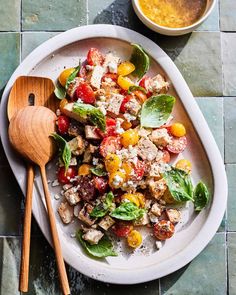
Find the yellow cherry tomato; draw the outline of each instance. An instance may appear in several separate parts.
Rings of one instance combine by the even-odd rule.
[[[107,172],[111,173],[115,172],[119,169],[121,165],[121,161],[119,157],[115,154],[110,154],[112,153],[108,154],[105,158],[105,165]]]
[[[60,111],[63,112],[64,107],[68,104],[68,100],[65,98],[61,100],[59,106]]]
[[[139,205],[140,203],[139,207],[144,208],[145,206],[145,200],[146,200],[143,194],[138,192],[136,193],[135,194],[139,201]]]
[[[184,171],[187,173],[190,173],[192,168],[192,165],[190,161],[185,159],[183,159],[179,160],[176,164],[175,167]]]
[[[121,127],[125,130],[127,130],[131,128],[132,127],[132,123],[128,122],[129,121],[124,121],[123,123],[122,121]]]
[[[133,248],[136,248],[140,246],[142,242],[142,235],[137,230],[133,230],[128,234],[127,239],[128,245]]]
[[[124,170],[126,175],[126,179],[128,180],[133,169],[130,163],[128,162],[124,162],[121,167],[121,169],[123,169]]]
[[[60,83],[64,88],[66,84],[66,82],[69,76],[73,73],[75,69],[73,68],[69,68],[67,69],[66,69],[60,73],[59,80]]]
[[[119,171],[118,171],[111,173],[109,177],[109,183],[110,187],[115,188],[120,188],[125,181],[126,179],[126,175],[123,173]]]
[[[142,91],[138,90],[137,89],[134,93],[136,97],[137,97],[141,104],[143,104],[147,99],[147,95]]]
[[[121,135],[121,143],[124,147],[128,147],[130,145],[134,146],[135,145],[138,143],[139,138],[138,131],[134,129],[131,129],[127,130],[123,133]]]
[[[171,134],[176,137],[181,137],[186,135],[186,131],[185,126],[181,123],[173,123],[175,124],[171,125],[170,130]]]
[[[130,63],[132,62],[126,61],[124,62],[123,62],[119,65],[117,70],[117,74],[123,76],[129,75],[131,73],[135,70],[135,68],[134,64]]]
[[[125,194],[121,196],[121,200],[127,200],[133,203],[138,207],[140,206],[140,203],[136,194],[126,193]]]
[[[134,85],[134,83],[128,78],[124,77],[120,75],[119,77],[118,75],[117,83],[122,89],[127,90],[129,89],[129,87]]]
[[[78,175],[83,176],[88,175],[92,172],[90,171],[91,165],[87,164],[83,164],[79,167],[78,171]]]

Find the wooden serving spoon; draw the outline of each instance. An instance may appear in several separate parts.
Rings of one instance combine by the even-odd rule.
[[[51,198],[49,192],[46,174],[45,165],[49,162],[53,155],[55,150],[55,146],[50,136],[55,131],[56,127],[55,122],[57,118],[55,114],[47,108],[38,106],[28,106],[15,113],[10,122],[9,129],[9,138],[12,145],[25,159],[38,165],[40,169],[48,213],[51,231],[59,274],[62,290],[64,295],[70,294],[69,285],[59,239],[56,226],[55,218],[51,202]]]
[[[19,76],[16,80],[10,92],[7,109],[8,116],[9,122],[17,111],[29,105],[44,106],[49,108],[53,111],[56,112],[59,103],[57,99],[55,99],[54,92],[54,85],[52,80],[48,78],[28,76]],[[30,162],[27,166],[27,187],[25,201],[24,224],[23,231],[23,235],[21,257],[20,275],[19,286],[19,291],[24,292],[28,292],[29,265],[30,243],[31,226],[32,204],[33,185],[34,177],[34,173],[33,166]]]

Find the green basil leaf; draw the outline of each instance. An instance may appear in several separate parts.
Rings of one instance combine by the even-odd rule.
[[[137,207],[134,203],[130,202],[123,202],[122,204],[113,211],[111,212],[110,216],[111,216],[117,219],[124,220],[134,220],[139,219],[144,215],[145,211],[145,209],[141,209]]]
[[[153,128],[157,128],[161,126],[166,123],[172,111],[175,102],[175,98],[173,96],[165,95],[160,95],[156,96],[153,96],[146,100],[142,106],[141,113],[141,126],[144,127]]]
[[[98,205],[94,207],[91,213],[90,214],[91,217],[102,217],[106,215],[109,211],[113,203],[114,197],[113,193],[111,192],[110,192],[106,194],[105,200]]]
[[[208,203],[210,199],[210,195],[208,190],[206,186],[203,182],[200,181],[197,185],[194,191],[194,205],[195,211],[201,211]]]
[[[68,169],[71,159],[71,150],[67,142],[64,138],[59,135],[55,133],[54,132],[51,136],[55,139],[59,148],[59,155],[61,159],[65,166],[66,170]]]
[[[109,236],[104,235],[100,241],[96,245],[92,245],[90,244],[82,238],[83,234],[82,230],[79,230],[76,234],[76,238],[87,252],[89,254],[95,257],[101,258],[109,256],[117,256],[117,253],[114,251],[112,243],[108,237]]]
[[[98,166],[96,167],[94,167],[90,168],[90,170],[94,175],[99,176],[106,176],[107,174],[107,172],[102,168]]]
[[[185,202],[190,200],[193,201],[193,185],[190,176],[185,171],[172,167],[172,169],[164,173],[163,176],[166,181],[169,190],[173,198],[178,202]]]
[[[55,88],[54,93],[57,98],[61,100],[62,99],[66,97],[66,89],[60,85],[58,84]]]
[[[80,71],[81,65],[80,63],[76,68],[75,66],[75,70],[71,73],[67,79],[65,87],[66,91],[67,90],[71,82],[76,78],[79,71]]]
[[[128,90],[128,94],[132,93],[132,92],[137,90],[141,91],[145,94],[147,94],[147,92],[143,87],[134,85],[132,86],[130,86]]]
[[[135,65],[135,69],[132,73],[131,72],[132,76],[139,78],[137,79],[141,79],[145,74],[148,70],[150,65],[150,61],[149,57],[142,47],[138,44],[131,44],[133,47],[133,51],[130,60],[130,62],[134,64]]]
[[[77,113],[80,117],[86,120],[88,120],[95,125],[104,132],[106,128],[106,119],[104,114],[97,108],[89,104],[79,103],[74,103],[73,108],[73,112]]]

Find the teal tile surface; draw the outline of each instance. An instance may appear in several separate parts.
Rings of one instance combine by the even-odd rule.
[[[236,96],[236,53],[235,55],[236,49],[236,34],[230,33],[222,33],[222,56],[223,68],[224,76],[223,74],[224,82],[224,88],[223,92],[224,96]]]
[[[1,54],[0,63],[0,91],[2,90],[6,83],[17,66],[18,66],[20,58],[20,34],[18,33],[0,33],[0,56]]]
[[[42,43],[53,37],[57,35],[59,33],[51,32],[26,32],[22,34],[22,60],[37,47]]]
[[[197,98],[197,101],[200,108],[205,118],[214,137],[221,153],[223,159],[224,157],[224,125],[223,114],[224,116],[223,107],[223,98],[217,97],[200,97],[202,98]],[[226,223],[226,216],[224,216],[224,217],[218,231],[222,232],[225,231]]]
[[[31,240],[30,272],[29,283],[29,295],[48,294],[57,295],[61,294],[58,279],[57,269],[54,254],[52,249],[44,237],[33,237]],[[81,274],[71,267],[67,266],[67,271],[72,295],[102,295],[107,294],[118,295],[122,293],[126,295],[142,295],[145,293],[149,295],[159,295],[159,282],[158,280],[147,283],[127,286],[114,285],[102,283],[89,278]]]
[[[225,234],[221,233],[215,234],[215,236],[205,249],[189,264],[185,267],[178,271],[166,277],[161,279],[161,295],[196,295],[227,295],[226,267],[225,263],[226,255]]]
[[[172,59],[184,77],[194,96],[222,96],[223,91],[222,86],[222,75],[221,52],[221,40],[219,32],[192,32],[194,33],[176,37],[157,36],[156,41],[166,52]]]
[[[50,0],[46,1],[42,0],[35,1],[29,0],[22,0],[22,26],[23,30],[34,30],[38,31],[42,30],[49,31],[60,31],[87,24],[87,11],[86,0],[67,0],[65,3],[64,1]]]
[[[1,263],[0,268],[0,294],[19,295],[21,294],[18,291],[19,274],[20,260],[20,242],[18,238],[0,238],[0,259]]]
[[[228,236],[228,270],[229,286],[229,290],[228,294],[231,295],[235,295],[236,293],[236,266],[235,268],[236,262],[236,233],[229,233]]]
[[[234,0],[220,0],[220,29],[223,31],[236,31],[236,17],[235,19],[236,11],[236,1]]]
[[[236,209],[236,168],[236,164],[227,164],[226,167],[228,182],[228,206],[227,211],[228,227],[228,231],[236,231],[236,213],[235,215]]]
[[[145,35],[149,35],[150,30],[141,23],[135,13],[133,9],[131,1],[127,0],[106,0],[100,1],[88,0],[88,18],[89,24],[96,24],[101,23],[112,24],[130,28],[141,33]],[[152,32],[152,35],[156,35],[155,32]]]
[[[21,231],[21,206],[22,194],[14,177],[12,172],[8,166],[4,167],[0,167],[0,180],[1,178],[0,185],[0,235],[19,235]]]
[[[221,97],[203,97],[201,98],[197,98],[197,102],[206,120],[220,150],[222,157],[224,157],[224,130],[223,109],[223,98]]]
[[[228,163],[236,163],[236,154],[235,150],[236,142],[236,111],[235,113],[236,105],[236,97],[228,97],[224,99],[224,109],[225,117],[224,115],[225,125],[225,162]]]
[[[219,21],[220,23],[219,16],[219,1],[216,1],[216,4],[212,12],[209,16],[207,20],[202,24],[198,27],[197,31],[219,31]]]
[[[0,0],[0,8],[1,16],[0,27],[0,31],[16,31],[20,30],[20,10],[21,4],[19,0]]]

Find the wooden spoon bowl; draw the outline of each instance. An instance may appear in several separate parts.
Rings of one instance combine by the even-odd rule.
[[[40,166],[44,165],[49,162],[53,155],[55,151],[55,146],[53,141],[50,135],[55,131],[55,127],[56,115],[50,109],[40,106],[28,106],[15,113],[10,122],[9,129],[9,138],[11,143],[14,147],[23,157],[32,162]]]

